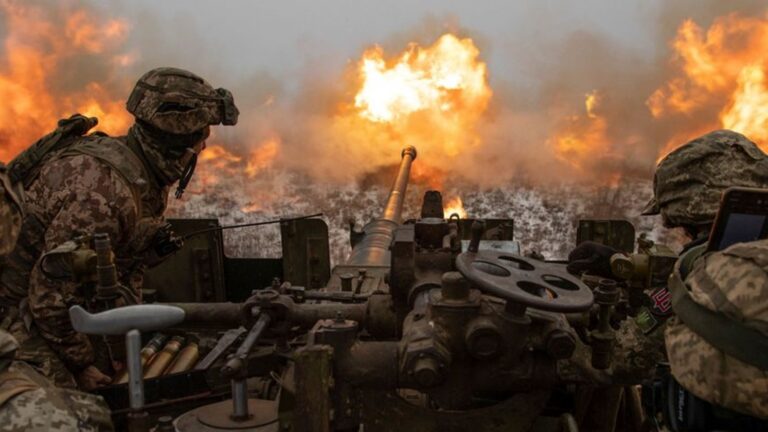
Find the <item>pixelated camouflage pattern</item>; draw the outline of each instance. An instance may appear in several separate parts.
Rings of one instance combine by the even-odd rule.
[[[231,93],[223,89],[214,89],[207,81],[188,71],[175,68],[164,67],[151,70],[143,75],[138,81],[127,102],[127,110],[137,118],[167,133],[182,135],[193,133],[211,125],[236,123],[238,111],[234,104]]]
[[[205,140],[209,135],[211,129],[207,126],[202,130],[190,135],[176,136],[154,132],[144,127],[140,124],[134,124],[129,131],[129,137],[137,142],[146,158],[151,163],[151,167],[162,184],[171,185],[181,179],[187,167],[188,162],[184,156],[188,148],[198,152],[202,149]]]
[[[9,333],[2,329],[0,329],[0,372],[4,371],[10,364],[9,360],[13,359],[15,353],[18,348],[18,344],[16,340]]]
[[[738,186],[763,188],[768,187],[768,156],[764,153],[751,141],[743,135],[729,130],[717,130],[692,140],[669,154],[658,164],[654,177],[654,197],[644,210],[643,214],[661,214],[666,226],[671,227],[712,223],[718,209],[722,193],[729,187]]]
[[[18,192],[12,186],[6,174],[4,165],[0,164],[0,265],[2,265],[2,260],[13,248],[20,232],[22,219],[22,208]]]
[[[64,374],[53,359],[46,367],[38,336],[42,338],[51,350],[44,354],[56,356],[69,371],[78,371],[94,363],[96,356],[92,342],[87,336],[73,331],[68,315],[68,308],[74,304],[89,305],[93,295],[91,288],[68,280],[49,279],[40,268],[39,261],[43,254],[76,237],[98,233],[110,234],[121,281],[140,298],[144,267],[141,259],[155,234],[151,229],[160,227],[167,197],[167,188],[158,189],[150,186],[153,182],[145,181],[148,188],[142,192],[140,203],[136,199],[135,190],[125,176],[113,166],[91,155],[76,153],[78,143],[74,143],[67,151],[67,155],[47,162],[27,192],[28,204],[23,227],[17,246],[9,256],[7,266],[0,280],[0,303],[16,307],[22,304],[21,317],[28,316],[35,323],[31,330],[17,320],[12,329],[21,346],[17,355],[20,359],[38,358],[40,372],[55,379],[58,385],[71,385],[71,375]],[[121,139],[90,136],[82,138],[83,144],[96,139],[100,146],[122,154],[125,160],[131,160],[130,150]]]
[[[617,383],[635,383],[649,381],[653,378],[656,370],[657,364],[665,360],[664,331],[664,324],[656,328],[647,335],[634,319],[628,319],[621,322],[620,326],[616,333],[616,342],[614,346],[614,357],[612,363],[612,375]]]
[[[18,335],[20,345],[15,357],[19,361],[28,365],[52,383],[58,388],[77,389],[78,385],[75,374],[69,369],[60,356],[43,337],[37,329],[28,330],[20,319],[10,329],[14,335]],[[96,364],[98,350],[104,348],[100,343],[89,338],[91,347],[96,346],[94,357],[91,363]]]
[[[730,357],[707,342],[675,318],[669,322],[666,332],[666,345],[673,375],[685,388],[700,398],[736,411],[763,418],[768,418],[768,372]],[[689,294],[695,302],[711,310],[716,311],[756,329],[768,336],[768,239],[762,241],[736,244],[722,251],[705,255],[696,262],[685,281],[690,290]]]
[[[15,362],[8,371],[0,372],[0,394],[13,395],[0,404],[0,431],[16,432],[27,431],[52,431],[56,432],[83,431],[113,431],[109,408],[100,396],[72,390],[55,388],[41,376],[24,363]]]

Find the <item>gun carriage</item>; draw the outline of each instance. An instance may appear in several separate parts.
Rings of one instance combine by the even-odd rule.
[[[270,431],[416,431],[549,431],[612,430],[620,416],[623,424],[639,426],[641,420],[638,393],[625,386],[636,384],[614,360],[615,330],[626,312],[627,295],[611,280],[594,278],[586,282],[567,273],[563,264],[522,256],[509,220],[464,220],[444,214],[440,192],[427,192],[419,219],[402,222],[403,202],[416,149],[405,148],[395,181],[380,217],[352,235],[353,249],[348,261],[329,271],[326,227],[316,219],[284,223],[282,228],[285,256],[283,261],[229,262],[221,256],[221,234],[213,230],[208,242],[189,243],[177,258],[150,273],[150,292],[161,304],[183,311],[183,321],[161,332],[165,335],[182,335],[197,342],[199,359],[187,368],[144,381],[146,404],[130,407],[124,383],[103,390],[119,424],[138,429],[153,424],[182,431],[247,430]],[[195,269],[182,277],[195,277],[192,294],[173,292],[173,274],[192,260]],[[141,422],[134,421],[139,411],[146,414]],[[144,342],[151,340],[152,332],[144,332]]]

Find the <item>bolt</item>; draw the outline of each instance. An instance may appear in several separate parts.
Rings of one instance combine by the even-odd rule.
[[[354,277],[354,275],[350,273],[344,273],[340,275],[339,275],[341,282],[341,290],[345,292],[351,292],[352,290],[352,281]]]
[[[419,386],[424,387],[432,387],[437,385],[442,381],[442,376],[438,369],[438,364],[432,357],[428,357],[421,357],[415,362],[413,367],[414,379]]]
[[[336,311],[336,315],[335,320],[336,323],[344,323],[345,321],[344,317],[341,311]]]
[[[447,272],[442,275],[442,295],[444,300],[454,300],[458,301],[467,299],[469,295],[469,288],[466,279],[458,272]]]
[[[562,330],[554,330],[548,334],[546,342],[546,350],[549,355],[556,359],[566,359],[571,357],[576,347],[574,338],[569,333]]]

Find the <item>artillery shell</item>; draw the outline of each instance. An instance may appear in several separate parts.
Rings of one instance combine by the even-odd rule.
[[[162,351],[156,354],[149,364],[144,374],[144,379],[151,379],[160,376],[163,372],[173,360],[176,355],[179,351],[184,340],[184,337],[175,336],[166,344]]]
[[[146,366],[157,352],[161,349],[167,340],[167,336],[160,334],[156,334],[140,352],[141,358],[141,365],[144,369]],[[124,384],[128,382],[128,371],[126,367],[115,379],[115,384]]]
[[[197,343],[190,343],[182,349],[176,357],[175,361],[167,368],[163,375],[166,375],[185,372],[191,369],[197,361],[199,357],[199,347]]]

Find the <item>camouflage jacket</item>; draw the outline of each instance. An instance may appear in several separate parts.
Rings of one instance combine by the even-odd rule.
[[[679,383],[689,391],[702,399],[738,412],[768,420],[768,372],[732,357],[722,350],[714,346],[676,317],[667,326],[665,338],[672,373]],[[694,302],[768,336],[768,240],[746,243],[738,243],[722,251],[704,255],[695,262],[685,280],[689,295]]]
[[[4,165],[0,164],[0,264],[2,261],[3,257],[9,253],[13,248],[21,226],[22,213],[21,212],[21,199],[18,191],[14,190],[6,174]]]
[[[126,138],[112,138],[95,134],[81,138],[55,157],[46,162],[28,189],[23,228],[16,247],[9,257],[7,265],[0,280],[0,302],[7,306],[16,306],[26,299],[29,314],[37,331],[46,341],[71,371],[78,371],[92,364],[94,360],[94,350],[87,336],[74,332],[68,318],[68,308],[75,304],[87,304],[90,294],[86,287],[69,280],[54,280],[47,277],[40,269],[40,257],[45,253],[78,236],[107,233],[111,238],[122,283],[133,290],[139,296],[143,273],[142,255],[148,248],[162,220],[168,189],[157,186],[140,159],[126,144]],[[23,345],[24,335],[15,335]]]
[[[11,432],[36,430],[43,431],[113,431],[109,409],[101,397],[76,391],[55,388],[44,378],[24,363],[13,362],[13,354],[16,348],[16,342],[9,333],[0,329],[0,431],[7,431]]]

